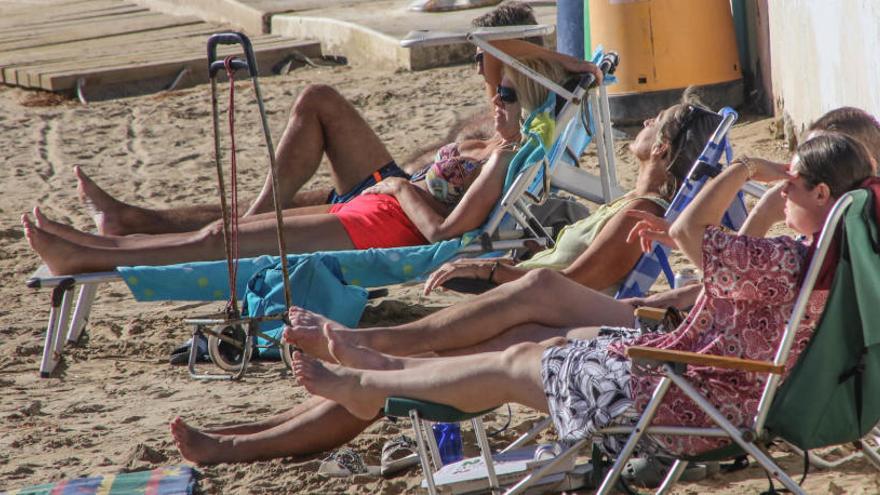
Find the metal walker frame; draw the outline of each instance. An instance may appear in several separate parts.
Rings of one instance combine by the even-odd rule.
[[[259,322],[280,320],[287,322],[287,312],[257,317],[243,317],[236,300],[231,300],[225,314],[218,316],[197,317],[183,320],[194,327],[188,362],[188,370],[191,378],[205,380],[238,380],[244,376],[253,353],[254,337],[264,338],[280,348],[282,360],[288,368],[292,368],[291,355],[291,346],[258,330]],[[227,61],[217,59],[217,45],[241,45],[245,59],[233,58],[227,60],[231,71],[247,70],[251,78],[258,107],[270,165],[278,247],[281,264],[286,310],[292,306],[288,263],[283,232],[283,218],[278,190],[278,175],[272,139],[258,81],[258,70],[251,42],[245,34],[238,32],[226,32],[212,35],[207,41],[208,67],[211,87],[212,117],[214,140],[214,155],[222,214],[224,243],[229,274],[235,270],[234,253],[231,245],[232,227],[231,214],[239,214],[230,211],[227,205],[220,146],[217,89],[217,73],[227,68]],[[209,354],[213,362],[228,373],[199,373],[196,369],[196,362],[199,354],[197,340],[207,336]],[[228,359],[220,349],[221,341],[239,352],[236,359]],[[230,287],[230,294],[234,293],[234,287]],[[230,77],[230,85],[235,83]]]

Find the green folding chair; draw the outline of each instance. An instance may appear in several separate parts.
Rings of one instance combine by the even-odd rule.
[[[636,426],[604,427],[597,435],[631,435],[598,490],[598,494],[608,494],[614,490],[623,469],[644,434],[726,437],[732,440],[731,445],[705,454],[676,460],[656,493],[667,493],[682,475],[688,462],[719,460],[748,453],[792,493],[805,493],[765,452],[772,441],[781,440],[805,452],[816,448],[853,442],[859,445],[865,457],[880,471],[880,455],[859,441],[880,421],[880,395],[864,392],[880,389],[880,327],[868,323],[880,321],[880,234],[871,214],[865,212],[874,206],[866,190],[857,190],[841,197],[829,214],[773,362],[767,362],[641,347],[629,347],[628,355],[642,366],[659,368],[664,375]],[[732,424],[682,376],[688,365],[711,366],[747,370],[768,375],[756,417],[751,425],[744,429]],[[436,444],[423,421],[447,422],[472,420],[488,412],[466,413],[447,406],[409,399],[391,397],[386,402],[385,413],[389,416],[409,416],[413,421],[427,490],[431,493],[456,491],[436,486],[435,473],[440,467]],[[809,346],[802,354],[787,380],[780,385],[781,375],[798,327],[807,307],[808,300],[834,236],[840,230],[841,254],[826,308]],[[714,428],[650,425],[654,415],[672,383],[680,388],[719,425]],[[551,461],[534,469],[504,493],[511,495],[525,492],[549,475],[557,475],[592,438],[584,438]],[[498,494],[511,480],[498,479],[494,466],[500,458],[536,435],[537,428],[500,453],[492,456],[480,425],[474,424],[487,473],[483,488]]]
[[[871,211],[873,204],[866,190],[849,192],[838,200],[827,219],[773,363],[632,346],[627,352],[634,362],[660,368],[664,374],[643,414],[597,493],[610,494],[627,460],[644,434],[651,434],[728,437],[734,442],[727,447],[698,456],[679,459],[674,463],[658,492],[663,494],[678,480],[688,461],[714,460],[747,453],[792,493],[806,493],[765,452],[773,440],[782,440],[804,450],[860,441],[880,420],[880,395],[865,393],[880,387],[880,331],[875,322],[880,321],[880,233]],[[687,365],[696,365],[747,370],[768,375],[756,418],[746,429],[732,424],[682,376]],[[799,324],[805,312],[809,296],[836,232],[840,232],[841,253],[827,304],[822,318],[808,347],[801,355],[787,380],[780,385],[781,375]],[[714,420],[719,428],[652,427],[650,423],[671,384],[677,386]],[[863,455],[880,470],[880,455],[861,443]]]

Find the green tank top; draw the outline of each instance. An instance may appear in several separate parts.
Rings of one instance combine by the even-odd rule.
[[[642,199],[651,201],[666,210],[668,206],[668,202],[660,197],[652,195],[646,195],[629,198],[625,196],[607,204],[601,206],[589,216],[564,228],[557,237],[555,246],[535,254],[531,259],[521,262],[517,266],[525,269],[548,268],[559,270],[568,266],[589,247],[601,230],[613,216],[636,200]],[[603,292],[616,292],[616,285],[603,290]]]

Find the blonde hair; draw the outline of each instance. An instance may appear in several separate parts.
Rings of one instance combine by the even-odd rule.
[[[505,65],[503,74],[513,82],[520,103],[525,113],[530,113],[541,105],[547,98],[549,90],[512,67]],[[519,60],[524,65],[553,81],[562,84],[570,74],[559,62],[539,57],[527,57]]]

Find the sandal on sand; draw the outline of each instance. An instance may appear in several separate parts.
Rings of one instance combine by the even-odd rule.
[[[627,482],[641,487],[650,488],[656,488],[661,484],[672,465],[673,460],[652,456],[645,458],[634,458],[629,460],[620,476]],[[714,464],[712,463],[689,463],[679,480],[685,482],[690,482],[699,481],[705,479],[708,474],[707,464]]]
[[[326,476],[335,477],[347,477],[355,475],[363,474],[378,475],[378,469],[374,466],[367,466],[360,454],[353,450],[348,448],[340,448],[322,461],[318,469],[318,473]]]
[[[184,365],[188,364],[189,355],[192,343],[192,337],[185,342],[174,349],[171,353],[169,359],[169,363],[172,365]],[[198,347],[197,362],[210,362],[207,340],[204,336],[200,336],[197,342]]]
[[[419,463],[416,442],[411,438],[401,434],[400,436],[391,440],[385,442],[382,449],[380,472],[382,476],[389,476],[415,465]]]

